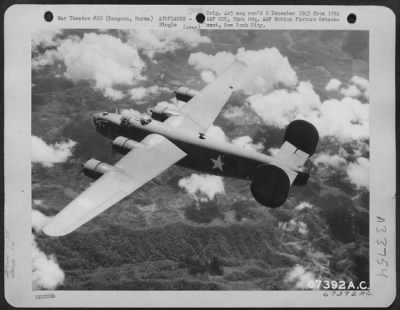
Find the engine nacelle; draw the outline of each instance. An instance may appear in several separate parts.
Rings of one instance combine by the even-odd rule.
[[[113,151],[117,152],[124,155],[128,153],[131,150],[136,147],[143,147],[143,144],[122,136],[118,136],[120,137],[115,138],[112,143],[112,147]]]
[[[275,165],[265,164],[257,167],[251,183],[251,192],[254,197],[256,201],[265,206],[274,208],[278,207],[284,203],[287,199],[290,187],[290,181],[288,176],[285,171]]]
[[[171,116],[175,115],[179,115],[179,112],[176,110],[167,106],[163,106],[162,104],[158,104],[158,105],[148,109],[148,112],[151,116],[154,119],[162,122]]]
[[[198,94],[199,94],[199,91],[194,90],[187,87],[180,87],[175,91],[176,99],[182,101],[187,102],[192,98]]]
[[[94,159],[90,159],[84,164],[83,165],[83,173],[87,176],[93,179],[97,179],[105,173],[106,173],[112,170],[113,168],[112,166]]]

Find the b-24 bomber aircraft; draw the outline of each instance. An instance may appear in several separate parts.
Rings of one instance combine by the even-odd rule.
[[[44,228],[45,235],[60,236],[70,233],[115,204],[154,178],[174,164],[214,175],[251,180],[250,189],[256,201],[267,207],[278,207],[286,201],[291,185],[306,184],[309,174],[304,165],[307,159],[315,152],[319,137],[318,133],[314,126],[303,120],[296,120],[290,123],[286,129],[283,144],[275,156],[270,156],[225,142],[216,141],[207,137],[206,132],[215,120],[234,90],[238,88],[240,79],[248,66],[237,60],[212,82],[198,92],[183,87],[176,92],[176,99],[187,102],[180,109],[157,107],[149,110],[150,114],[147,117],[105,112],[93,114],[93,121],[97,131],[104,136],[112,140],[113,150],[126,155],[113,166],[91,158],[83,166],[83,173],[96,180],[84,191],[54,217]]]

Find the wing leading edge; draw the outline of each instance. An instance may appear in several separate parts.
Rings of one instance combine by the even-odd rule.
[[[153,133],[141,141],[146,147],[134,148],[119,161],[115,164],[113,169],[102,176],[76,198],[53,218],[43,229],[44,233],[51,236],[60,236],[65,235],[73,231],[113,205],[158,175],[172,165],[187,155],[186,153],[162,136]]]

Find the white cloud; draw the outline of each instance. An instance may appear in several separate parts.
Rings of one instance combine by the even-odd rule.
[[[132,85],[138,81],[146,79],[142,75],[142,71],[145,67],[145,64],[138,54],[137,49],[112,36],[104,34],[86,33],[83,38],[75,37],[70,37],[59,42],[57,49],[51,51],[47,51],[42,55],[35,59],[33,65],[37,67],[47,64],[52,64],[56,60],[63,61],[66,67],[65,77],[74,81],[87,80],[94,83],[95,88],[102,90],[106,95],[112,99],[118,99],[122,98],[122,92],[113,89],[113,86],[120,84]]]
[[[295,91],[290,91],[282,88],[265,95],[260,94],[249,97],[247,100],[250,106],[256,113],[260,115],[266,124],[281,128],[285,127],[289,122],[299,117],[313,114],[318,109],[321,104],[320,99],[313,89],[311,83],[307,82],[300,82]]]
[[[115,84],[130,84],[143,79],[141,72],[144,68],[145,64],[140,58],[137,50],[128,45],[123,43],[117,38],[107,35],[90,33],[84,35],[83,39],[68,39],[64,40],[58,49],[66,66],[66,76],[74,81],[81,80],[94,80],[97,88],[101,89],[113,86]]]
[[[51,217],[48,217],[39,211],[37,210],[32,210],[32,227],[36,233],[37,233],[41,232],[43,227],[51,220]]]
[[[364,157],[359,157],[356,161],[356,162],[348,164],[347,173],[349,179],[352,184],[356,185],[357,188],[364,188],[369,189],[369,159],[368,159]]]
[[[212,82],[215,78],[215,74],[211,71],[209,70],[205,70],[201,72],[201,77],[204,82],[208,84],[208,83]]]
[[[297,264],[286,274],[285,278],[285,282],[294,284],[295,288],[300,289],[308,289],[313,288],[313,285],[315,285],[315,279],[316,281],[315,275],[311,272],[305,270],[303,266]]]
[[[39,249],[37,245],[33,235],[32,236],[32,286],[34,290],[43,289],[54,289],[63,283],[65,277],[64,273],[57,263],[57,262],[54,256],[48,256]]]
[[[325,90],[330,91],[335,91],[339,90],[339,86],[340,87],[342,83],[340,80],[333,78],[335,79],[328,80],[330,81],[326,84],[325,89]]]
[[[336,169],[339,169],[344,167],[347,163],[346,159],[336,154],[332,155],[325,153],[321,153],[312,159],[312,160],[315,165],[321,165],[327,167],[332,167]]]
[[[362,92],[363,96],[367,99],[369,99],[369,81],[366,79],[359,76],[354,76],[351,78],[351,82],[359,88]]]
[[[366,91],[368,90],[369,86],[369,81],[366,79],[359,76],[354,76],[351,78],[351,82],[359,87],[361,90]]]
[[[294,209],[297,210],[309,209],[313,208],[313,205],[311,203],[307,202],[301,202],[301,203],[297,205]]]
[[[369,137],[369,105],[363,103],[356,99],[347,97],[340,100],[335,99],[331,99],[321,102],[320,98],[315,92],[311,83],[302,81],[298,85],[296,90],[292,91],[281,89],[276,90],[266,95],[257,95],[249,97],[248,101],[251,107],[264,121],[268,125],[280,128],[284,128],[287,124],[296,119],[304,119],[309,121],[316,126],[321,137],[330,136],[336,137],[339,141],[344,142],[353,140],[366,139]]]
[[[35,236],[34,234],[31,235],[32,255],[32,285],[34,290],[43,289],[54,289],[63,283],[65,277],[64,273],[57,263],[56,258],[52,255],[48,256],[40,250],[35,240]],[[44,226],[51,218],[46,216],[40,212],[36,210],[32,210],[32,227],[35,233],[40,233]]]
[[[224,117],[229,119],[242,118],[246,115],[246,113],[241,106],[231,106],[227,109],[223,110],[222,114]]]
[[[228,140],[228,139],[223,130],[218,126],[213,125],[207,130],[206,134],[206,138],[209,139],[218,141],[222,141],[227,142]]]
[[[52,167],[56,163],[61,163],[66,161],[72,154],[72,150],[76,143],[75,141],[69,140],[66,142],[57,143],[52,145],[49,145],[44,141],[40,138],[32,135],[31,141],[32,151],[31,155],[31,159],[33,163],[38,163],[46,167]]]
[[[266,93],[272,90],[275,85],[280,84],[290,87],[294,87],[297,82],[297,77],[296,73],[291,66],[287,58],[281,55],[278,49],[274,47],[255,51],[253,50],[247,50],[240,48],[235,55],[231,53],[223,51],[213,55],[206,54],[201,52],[191,54],[188,61],[190,65],[194,66],[197,70],[201,71],[208,70],[220,74],[236,59],[243,61],[248,66],[242,78],[243,79],[240,87],[247,94],[262,93]]]
[[[57,45],[57,42],[56,37],[63,32],[59,29],[53,28],[48,28],[44,29],[40,29],[32,32],[31,37],[32,48],[35,52],[38,46],[47,47],[53,47]]]
[[[143,113],[134,109],[130,108],[128,109],[121,109],[120,114],[127,117],[135,117],[140,118],[148,116],[146,113]]]
[[[139,30],[135,30],[129,31],[128,38],[128,43],[138,49],[143,51],[148,57],[152,59],[156,53],[164,53],[173,51],[187,46],[192,48],[204,43],[211,43],[211,40],[207,37],[201,35],[199,31],[193,30],[180,30],[176,29],[172,30],[152,29],[141,29]]]
[[[209,70],[218,74],[222,73],[229,65],[235,61],[235,55],[229,52],[221,51],[214,55],[206,54],[202,52],[193,53],[189,56],[188,63],[196,69],[200,71]]]
[[[47,49],[43,54],[32,59],[32,68],[35,70],[47,65],[53,65],[60,57],[59,53],[54,49]]]
[[[107,87],[103,89],[104,93],[105,96],[113,100],[119,100],[123,98],[124,97],[124,93],[122,91],[114,89],[111,87]]]
[[[303,235],[307,234],[308,233],[308,229],[307,224],[301,221],[298,221],[294,219],[289,220],[291,221],[285,222],[280,222],[278,223],[278,227],[282,230],[286,232],[292,232],[296,231]]]
[[[349,97],[358,97],[362,94],[360,90],[357,86],[353,85],[351,85],[346,88],[341,88],[340,91],[344,96]]]
[[[342,170],[346,172],[348,181],[357,187],[358,189],[363,188],[369,189],[369,159],[365,157],[358,157],[355,162],[349,162],[354,155],[351,155],[344,150],[345,149],[340,149],[339,154],[332,155],[325,153],[321,153],[316,156],[313,160],[313,164],[320,166],[329,167],[333,168],[337,170]],[[355,147],[359,146],[361,149],[366,144],[355,144]],[[355,154],[360,154],[360,150],[355,149]]]
[[[249,136],[242,136],[240,137],[234,138],[232,141],[232,143],[243,148],[255,151],[260,151],[264,148],[263,144],[259,142],[259,143],[254,144],[253,141],[253,139]]]
[[[221,194],[225,193],[223,180],[220,176],[206,175],[192,174],[191,176],[181,179],[180,179],[178,183],[179,187],[183,188],[197,200],[204,200],[205,195],[209,200],[213,200],[216,194]]]
[[[160,87],[156,85],[147,88],[143,87],[138,87],[134,88],[129,91],[130,99],[139,101],[150,95],[156,95],[161,93],[162,92],[170,92],[170,89],[166,87]]]
[[[133,100],[140,100],[147,96],[148,94],[148,90],[144,87],[136,87],[138,88],[134,88],[129,91],[130,98]]]
[[[369,81],[366,79],[356,75],[350,79],[348,87],[344,87],[340,88],[340,92],[345,96],[354,98],[363,97],[366,99],[370,98],[369,97]]]

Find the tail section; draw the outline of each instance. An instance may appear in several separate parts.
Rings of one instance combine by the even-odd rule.
[[[304,120],[295,120],[289,124],[287,128],[284,136],[284,140],[291,144],[298,149],[306,153],[310,156],[315,153],[319,138],[319,135],[317,130],[313,125],[308,122]]]
[[[272,163],[263,165],[257,168],[253,177],[251,185],[251,191],[255,199],[264,206],[273,207],[277,207],[281,205],[286,201],[289,191],[291,185],[302,185],[306,184],[309,175],[304,167],[304,163],[316,150],[319,138],[318,132],[314,126],[306,121],[302,120],[296,120],[288,125],[284,137],[284,142]]]
[[[262,165],[257,168],[252,180],[251,187],[251,192],[256,201],[265,206],[272,207],[278,207],[283,204],[286,200],[289,192],[290,186],[290,181],[288,175],[279,167],[274,165],[270,165]]]

